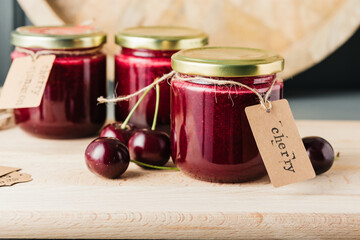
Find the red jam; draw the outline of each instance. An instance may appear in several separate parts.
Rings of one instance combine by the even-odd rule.
[[[132,49],[123,47],[120,53],[115,56],[115,92],[117,96],[128,95],[137,91],[149,85],[157,78],[171,71],[171,57],[176,51],[170,50],[166,50]],[[153,120],[155,107],[155,90],[149,92],[135,111],[132,116],[130,122],[139,128],[150,128]],[[162,82],[160,85],[160,100],[157,124],[157,129],[160,130],[169,131],[170,119],[170,85],[166,82]],[[123,121],[127,116],[140,97],[142,95],[132,98],[128,101],[117,102],[115,108],[115,117],[117,121]]]
[[[105,122],[106,116],[106,105],[103,104],[97,105],[97,97],[102,96],[106,96],[106,56],[100,51],[81,54],[82,52],[90,49],[78,49],[74,50],[68,50],[66,54],[57,54],[39,107],[16,109],[14,110],[16,123],[24,130],[29,133],[39,137],[50,138],[75,138],[88,136],[96,134]],[[15,51],[11,54],[13,59],[25,55]],[[72,54],[73,51],[81,52],[75,55]]]
[[[259,99],[252,91],[243,88],[223,86],[216,86],[176,80],[176,76],[172,81],[171,92],[171,124],[172,158],[179,169],[186,174],[198,179],[215,182],[227,182],[231,183],[247,181],[259,178],[267,174],[257,147],[244,111],[245,107],[252,105],[259,104]],[[268,90],[276,74],[262,76],[227,78],[216,78],[235,81],[243,83],[263,94]],[[270,96],[270,100],[277,100],[283,98],[283,81],[276,81]]]

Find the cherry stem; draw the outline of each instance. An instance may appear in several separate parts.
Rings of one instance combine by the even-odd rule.
[[[160,95],[160,91],[159,84],[156,84],[156,102],[154,116],[152,125],[151,130],[154,131],[156,127],[158,113],[159,103]]]
[[[334,161],[338,160],[340,156],[340,152],[337,152],[336,156],[334,157]]]
[[[170,170],[181,171],[176,167],[169,167],[157,166],[144,163],[134,160],[130,159],[130,161],[136,163],[136,164],[151,168],[165,170]]]
[[[150,86],[143,94],[136,103],[130,112],[127,117],[122,124],[120,128],[123,129],[125,129],[132,115],[135,111],[136,109],[143,99],[152,88]]]

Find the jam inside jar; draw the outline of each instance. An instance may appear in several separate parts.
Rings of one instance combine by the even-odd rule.
[[[207,44],[207,35],[200,31],[195,29],[179,27],[153,26],[151,27],[143,27],[129,28],[117,33],[115,39],[116,43],[122,47],[119,53],[115,54],[115,87],[114,91],[116,96],[128,95],[137,91],[149,85],[156,79],[172,71],[171,64],[171,56],[181,49],[196,47],[200,47]],[[150,91],[134,112],[130,120],[133,125],[138,128],[150,128],[153,120],[155,107],[155,91]],[[157,122],[157,129],[165,131],[169,133],[170,127],[170,87],[168,82],[163,82],[159,84],[160,88],[160,101]],[[117,121],[124,121],[140,97],[136,96],[127,101],[117,102],[115,106],[115,117]]]
[[[274,81],[276,81],[269,97],[270,101],[278,100],[283,98],[283,81],[276,77],[276,73],[283,69],[283,61],[281,57],[276,58],[279,63],[267,68],[261,68],[261,61],[253,61],[258,70],[248,70],[245,66],[251,64],[251,49],[232,49],[235,53],[229,53],[226,48],[205,48],[188,52],[182,51],[173,56],[173,68],[179,73],[173,77],[171,84],[171,151],[173,160],[178,168],[186,174],[197,179],[214,182],[234,183],[254,180],[266,175],[266,170],[257,147],[245,113],[245,108],[252,105],[259,104],[259,98],[255,93],[243,87],[232,85],[214,85],[201,81],[203,77],[220,80],[228,80],[245,84],[264,96]],[[253,54],[255,59],[266,58],[266,53],[262,55]],[[189,81],[183,80],[190,77],[195,80]],[[192,63],[196,63],[196,68],[192,68]],[[264,65],[268,64],[264,59]],[[195,79],[199,76],[199,82]],[[217,62],[216,58],[221,58]],[[221,76],[225,74],[230,76]]]
[[[115,55],[115,92],[117,96],[128,95],[135,92],[140,89],[145,87],[152,83],[156,78],[172,71],[171,64],[171,57],[176,51],[171,51],[143,49],[132,49],[123,47],[120,53]],[[149,128],[152,124],[155,107],[155,91],[150,91],[138,107],[134,112],[130,122],[139,128]],[[159,83],[160,91],[160,100],[157,124],[159,130],[169,131],[170,119],[170,85],[166,82]],[[140,97],[139,96],[129,99],[129,101],[117,102],[115,106],[115,116],[116,120],[125,120],[127,116]]]
[[[29,133],[38,137],[62,139],[83,137],[95,135],[103,125],[106,119],[106,105],[97,103],[98,96],[106,96],[106,56],[101,52],[101,48],[106,39],[104,34],[101,32],[94,33],[92,29],[82,28],[80,33],[73,35],[75,30],[75,32],[80,30],[75,27],[33,27],[27,30],[27,26],[16,30],[13,36],[13,44],[17,46],[12,54],[12,59],[25,56],[30,52],[37,52],[46,51],[47,54],[55,54],[56,57],[49,76],[40,105],[38,107],[14,109],[15,119],[16,124],[22,129]],[[28,44],[35,35],[37,38],[37,46],[44,46],[44,48],[35,48]],[[93,42],[88,42],[90,38]]]

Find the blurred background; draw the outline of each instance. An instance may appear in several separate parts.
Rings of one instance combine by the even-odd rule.
[[[360,120],[360,75],[357,71],[360,67],[360,0],[208,0],[149,0],[145,1],[133,0],[106,0],[102,1],[88,0],[9,0],[0,2],[0,75],[0,87],[5,80],[10,64],[10,54],[13,48],[10,43],[10,33],[14,28],[25,25],[41,25],[78,24],[92,19],[94,25],[104,29],[108,34],[108,43],[105,50],[109,55],[108,78],[112,80],[112,54],[118,49],[113,43],[113,33],[120,29],[140,25],[171,25],[190,26],[202,29],[210,35],[210,45],[217,45],[256,47],[272,50],[284,56],[286,62],[283,76],[286,80],[284,94],[289,101],[296,119],[335,119]]]

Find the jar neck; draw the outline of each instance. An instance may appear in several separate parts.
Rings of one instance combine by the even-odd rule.
[[[134,49],[122,47],[121,50],[121,54],[138,57],[151,58],[171,58],[172,55],[178,51],[179,50],[160,50],[142,49]]]
[[[215,77],[201,76],[191,75],[180,73],[179,72],[179,76],[182,77],[186,78],[187,77],[191,77],[208,78],[220,80],[225,80],[238,82],[249,86],[253,85],[270,84],[272,83],[277,76],[276,74],[272,74],[259,76],[236,77]],[[198,82],[195,83],[202,84],[207,84],[200,81]]]
[[[33,54],[42,55],[46,55],[53,54],[57,56],[78,56],[91,55],[101,53],[102,48],[102,44],[100,46],[92,48],[88,48],[68,49],[51,49],[35,48],[31,48],[15,47],[14,51],[20,53],[30,55],[35,55]]]

